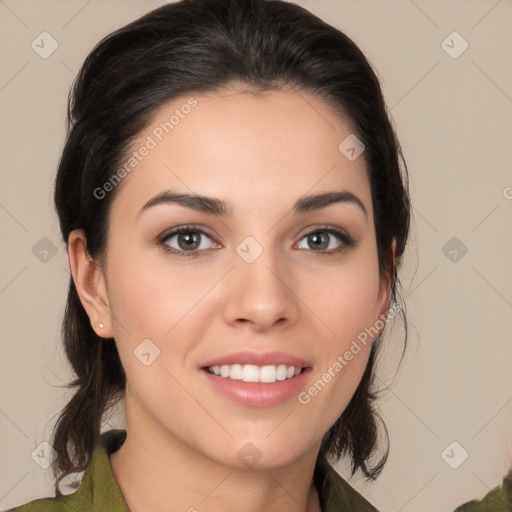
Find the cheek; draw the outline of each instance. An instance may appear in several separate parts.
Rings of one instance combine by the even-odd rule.
[[[123,367],[127,376],[127,389],[139,402],[154,410],[152,414],[165,416],[159,408],[164,402],[168,407],[164,410],[177,410],[188,397],[177,382],[183,381],[184,368],[188,361],[188,355],[204,328],[204,319],[209,313],[205,308],[206,301],[200,301],[211,286],[210,281],[214,281],[214,275],[201,280],[182,270],[161,264],[154,265],[132,253],[130,258],[124,258],[119,250],[117,254],[112,251],[112,259],[117,258],[109,273],[109,299],[114,325],[114,336]]]
[[[161,338],[178,324],[187,320],[188,312],[194,309],[219,278],[218,273],[211,269],[207,272],[198,272],[196,268],[193,272],[189,267],[172,264],[166,261],[166,256],[155,249],[151,249],[151,257],[148,258],[147,249],[134,250],[132,246],[129,257],[125,257],[122,250],[110,252],[112,264],[109,273],[109,300],[113,316],[118,324],[117,334],[121,340],[129,333],[135,333],[139,336]]]
[[[354,258],[348,259],[341,265],[332,267],[324,273],[316,275],[314,287],[303,287],[304,301],[324,327],[320,339],[322,343],[322,354],[312,384],[299,401],[303,404],[310,403],[323,412],[327,423],[332,424],[347,406],[359,384],[366,368],[371,350],[372,339],[375,335],[375,328],[382,327],[382,321],[377,325],[381,308],[381,300],[379,296],[380,281],[376,251],[360,251]]]
[[[370,251],[361,252],[338,266],[334,265],[316,274],[314,278],[303,281],[301,293],[311,310],[323,323],[333,339],[338,340],[335,344],[338,349],[343,349],[347,342],[357,337],[359,333],[372,326],[378,318],[382,304],[380,293],[380,282],[377,256]]]

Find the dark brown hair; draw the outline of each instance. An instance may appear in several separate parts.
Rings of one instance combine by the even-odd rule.
[[[115,191],[100,200],[94,194],[118,169],[131,144],[145,127],[156,110],[179,95],[214,91],[231,84],[242,84],[254,91],[280,88],[282,84],[317,95],[349,119],[358,137],[365,146],[364,157],[371,185],[380,274],[391,282],[391,299],[396,302],[399,284],[397,272],[408,237],[410,213],[406,166],[386,108],[377,77],[361,51],[346,35],[295,4],[278,0],[183,0],[157,9],[104,38],[87,57],[74,83],[68,105],[68,134],[56,177],[55,202],[64,243],[73,229],[82,228],[86,234],[89,255],[101,259],[107,239],[109,210]],[[63,476],[85,469],[99,440],[101,422],[105,415],[124,393],[126,379],[113,339],[102,339],[94,333],[71,278],[62,331],[65,351],[76,377],[70,385],[76,392],[61,414],[54,428],[53,445],[58,455],[53,465],[57,487]],[[341,416],[324,436],[320,453],[350,457],[353,472],[359,469],[371,480],[383,469],[389,449],[387,435],[380,459],[373,461],[379,444],[379,417],[374,408],[374,366],[381,341],[380,336],[373,344],[368,365],[355,394]],[[396,240],[396,259],[393,264],[390,249],[393,236]]]

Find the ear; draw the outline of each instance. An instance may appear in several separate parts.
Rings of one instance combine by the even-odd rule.
[[[81,302],[89,317],[93,329],[98,336],[105,338],[112,338],[113,334],[110,307],[104,273],[101,265],[90,256],[87,249],[87,242],[85,234],[82,229],[76,229],[71,232],[68,238],[68,252],[70,268],[76,289]],[[101,322],[103,328],[99,327]]]
[[[391,292],[393,284],[392,280],[393,276],[388,273],[385,278],[381,280],[379,292],[380,308],[380,315],[385,315],[389,309],[389,304],[391,297]],[[397,238],[393,237],[389,249],[391,253],[391,266],[393,269],[395,264],[396,244],[396,239]]]

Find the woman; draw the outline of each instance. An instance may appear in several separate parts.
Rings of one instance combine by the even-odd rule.
[[[337,475],[326,459],[344,456],[369,479],[376,478],[386,462],[387,446],[379,447],[378,416],[374,409],[374,366],[387,321],[404,313],[398,298],[398,271],[408,236],[410,215],[406,171],[375,74],[358,48],[343,34],[294,4],[280,1],[244,0],[186,0],[162,7],[105,38],[88,57],[75,83],[69,110],[69,132],[56,179],[55,201],[72,273],[63,330],[66,353],[76,374],[76,393],[60,416],[54,432],[56,499],[38,500],[16,510],[98,510],[119,511],[202,510],[370,511],[376,509]],[[125,399],[127,429],[99,435],[102,418],[121,396]],[[65,476],[87,470],[77,492],[61,497],[58,485]]]

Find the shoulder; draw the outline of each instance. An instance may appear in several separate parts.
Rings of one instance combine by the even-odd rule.
[[[458,507],[454,512],[510,512],[512,509],[512,470],[510,470],[508,474],[504,479],[502,485],[494,488],[481,500],[473,500]]]
[[[30,502],[5,511],[8,512],[92,512],[97,510],[94,506],[93,500],[91,499],[89,486],[85,481],[88,477],[86,470],[81,486],[77,490],[71,494],[36,499]]]
[[[319,457],[317,463],[314,476],[317,489],[322,506],[322,510],[329,512],[341,512],[345,511],[356,512],[378,512],[378,510],[359,493],[346,482],[329,463],[324,457]]]
[[[96,512],[100,511],[117,512],[129,512],[121,492],[113,475],[108,456],[123,443],[126,437],[126,430],[112,430],[102,434],[99,445],[95,449],[90,465],[85,470],[81,483],[76,491],[71,494],[61,495],[51,498],[41,498],[9,510],[6,512]]]
[[[45,498],[37,499],[26,504],[8,510],[5,512],[70,512],[75,510],[75,508],[71,508],[69,502],[67,506],[64,501],[70,501],[64,499],[69,497],[64,495],[64,497],[54,498]]]

